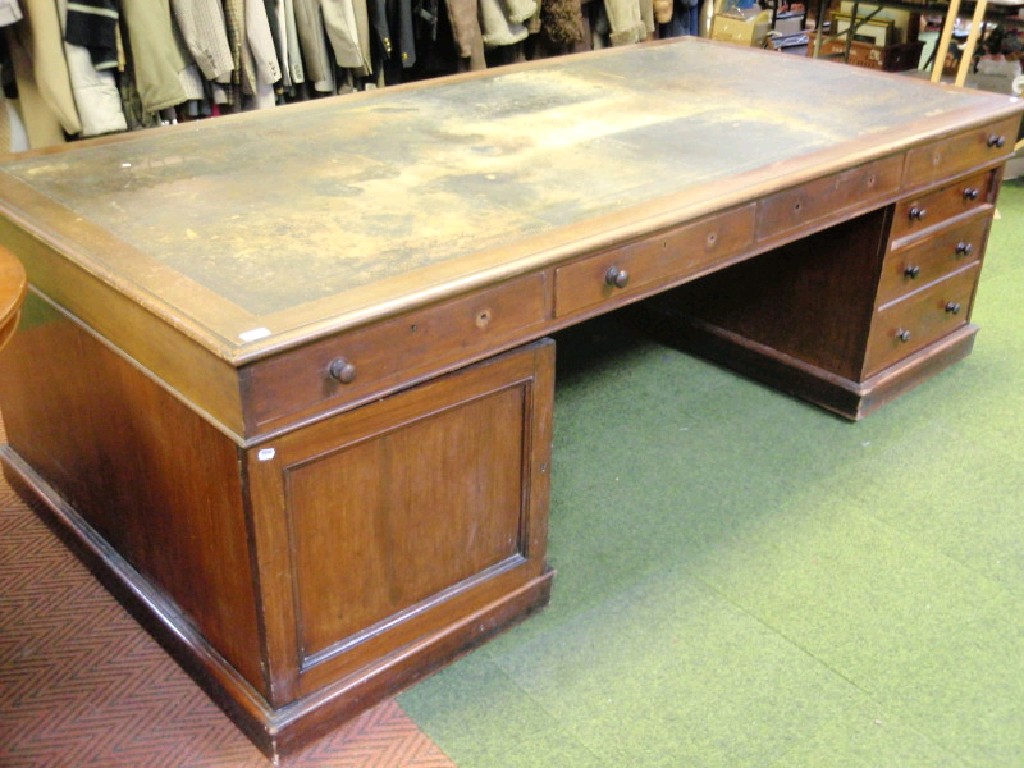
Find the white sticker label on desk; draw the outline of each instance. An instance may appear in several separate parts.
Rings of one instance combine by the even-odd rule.
[[[240,333],[239,338],[244,342],[250,342],[265,338],[271,335],[271,331],[266,328],[256,328],[251,330]]]
[[[257,456],[259,461],[269,461],[275,458],[276,452],[274,448],[264,448],[259,450]]]

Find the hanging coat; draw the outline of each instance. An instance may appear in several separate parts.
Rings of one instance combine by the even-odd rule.
[[[117,68],[116,35],[112,30],[116,27],[118,12],[111,2],[94,2],[93,6],[103,6],[98,14],[68,9],[68,0],[57,0],[58,14],[64,29],[65,51],[72,90],[82,127],[82,135],[86,137],[128,130],[113,72]],[[77,38],[96,42],[94,50],[75,43]],[[112,37],[114,42],[113,49],[109,48]],[[73,29],[68,22],[75,23]]]
[[[172,0],[172,6],[179,31],[186,46],[205,78],[218,83],[230,83],[234,67],[234,63],[229,42],[223,6],[220,0]]]

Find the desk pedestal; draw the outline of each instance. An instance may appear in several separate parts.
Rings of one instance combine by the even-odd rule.
[[[554,344],[546,339],[352,410],[335,414],[249,448],[218,431],[189,405],[68,317],[32,295],[24,324],[5,352],[0,385],[10,446],[0,448],[6,477],[100,578],[267,754],[287,753],[547,601],[553,574],[546,565]]]

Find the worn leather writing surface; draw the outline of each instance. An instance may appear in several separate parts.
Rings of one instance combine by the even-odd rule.
[[[231,346],[261,341],[309,323],[413,303],[427,291],[454,287],[485,275],[570,256],[577,243],[611,240],[634,229],[741,201],[814,165],[843,165],[891,150],[889,142],[924,137],[939,117],[970,111],[988,96],[799,57],[691,40],[540,61],[531,65],[191,124],[4,162],[1,170],[45,201],[33,214],[42,232],[86,226],[94,238],[80,238],[65,254],[179,318]]]

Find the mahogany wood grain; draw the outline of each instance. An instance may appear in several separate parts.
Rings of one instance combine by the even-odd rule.
[[[957,180],[940,188],[902,199],[897,203],[893,221],[892,237],[894,241],[911,236],[922,234],[934,226],[948,222],[952,218],[983,208],[990,211],[996,190],[993,181],[994,171],[987,171]]]
[[[877,305],[884,305],[928,284],[969,263],[979,260],[985,249],[991,222],[991,211],[982,209],[966,219],[961,219],[952,225],[934,229],[922,239],[914,240],[911,244],[892,248],[884,261],[877,299]]]
[[[765,196],[758,204],[756,236],[758,240],[771,240],[816,224],[819,230],[822,222],[834,222],[893,199],[899,188],[903,161],[900,156],[892,156]]]
[[[748,205],[632,243],[626,244],[555,270],[555,315],[560,318],[600,304],[607,309],[623,300],[650,293],[674,281],[688,279],[728,262],[751,250],[753,245],[754,205]],[[621,286],[607,279],[611,268],[628,277]]]
[[[304,695],[379,658],[541,575],[545,567],[554,349],[552,342],[540,342],[273,440],[249,452],[257,546],[266,600],[278,606],[267,622],[275,698]]]
[[[337,337],[309,344],[293,352],[242,368],[249,434],[258,434],[343,406],[348,407],[365,399],[465,363],[513,342],[517,343],[543,329],[548,314],[547,299],[549,290],[547,273],[541,272],[418,310]],[[354,380],[344,384],[328,374],[329,363],[342,357],[354,367]]]
[[[1020,125],[1020,117],[1011,117],[955,134],[908,150],[902,189],[907,192],[926,186],[938,184],[972,168],[988,164],[994,165],[1003,161],[1006,147],[1013,145]],[[1002,143],[992,142],[1001,137]]]
[[[873,322],[864,366],[865,376],[871,376],[904,357],[923,348],[968,322],[979,272],[979,264],[975,260],[951,275],[898,301],[879,309]]]
[[[10,343],[0,369],[0,395],[8,440],[28,464],[133,567],[175,602],[190,621],[251,685],[262,690],[261,643],[237,445],[126,358],[109,348],[72,319],[31,293],[25,308],[25,323]]]
[[[236,370],[173,325],[163,322],[147,307],[131,300],[113,286],[70,260],[56,248],[43,242],[30,231],[17,226],[8,217],[0,216],[0,240],[23,260],[31,285],[56,304],[69,310],[72,315],[122,350],[160,379],[169,383],[172,390],[218,424],[227,433],[242,434],[241,403]],[[60,220],[76,218],[62,212]]]

